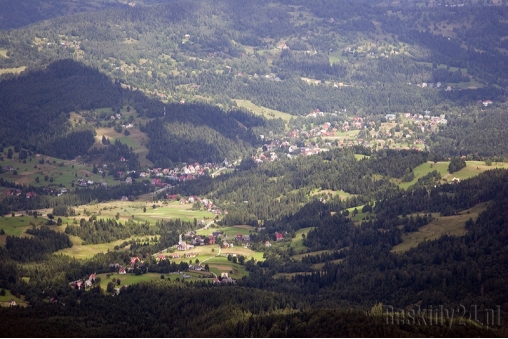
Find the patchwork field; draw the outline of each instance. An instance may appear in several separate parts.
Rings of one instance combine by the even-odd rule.
[[[413,247],[417,247],[419,243],[426,241],[435,240],[446,234],[450,236],[461,236],[466,233],[465,222],[471,218],[475,220],[481,212],[486,209],[487,203],[482,203],[460,213],[459,215],[442,217],[438,216],[430,223],[422,227],[416,232],[407,233],[403,234],[401,243],[393,247],[391,251],[395,253],[401,253],[406,251]]]

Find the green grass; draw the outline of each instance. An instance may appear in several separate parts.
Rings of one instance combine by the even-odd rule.
[[[332,253],[335,251],[333,250],[320,250],[322,251],[317,251],[304,253],[298,254],[291,257],[293,259],[297,261],[301,261],[303,257],[311,255],[310,256],[320,255],[324,253]]]
[[[11,299],[14,299],[18,305],[25,306],[27,306],[27,304],[24,300],[24,299],[23,295],[22,298],[18,298],[11,293],[9,289],[8,291],[6,288],[5,292],[6,292],[5,296],[0,296],[0,306],[4,307],[8,307]]]
[[[249,100],[234,99],[238,106],[246,108],[254,113],[254,114],[261,115],[268,119],[273,119],[280,118],[287,123],[293,116],[290,114],[268,108],[261,106],[256,105]]]
[[[24,233],[27,228],[31,226],[30,223],[35,220],[32,216],[22,216],[24,217],[18,216],[14,217],[8,216],[0,217],[0,229],[4,230],[6,235],[16,236],[20,236]]]
[[[365,159],[369,159],[371,157],[366,155],[360,154],[354,154],[354,155],[357,160],[361,160],[365,158]]]
[[[368,216],[371,217],[375,217],[375,214],[371,213],[364,213],[362,212],[362,208],[364,207],[364,205],[358,206],[346,209],[349,211],[349,216],[353,222],[358,223],[362,221],[362,219]],[[358,214],[355,216],[353,216],[353,212],[355,208],[358,210]]]
[[[427,162],[418,166],[413,169],[413,172],[415,176],[413,180],[409,182],[399,182],[399,188],[406,189],[417,182],[418,179],[422,177],[435,170],[436,170],[442,175],[440,176],[445,176],[448,172],[448,168],[449,162],[439,162],[435,164],[431,162]]]
[[[26,66],[20,66],[22,67],[12,68],[0,68],[0,74],[13,73],[15,74],[20,73],[26,69]]]
[[[294,252],[300,253],[305,251],[309,248],[303,245],[303,243],[304,238],[301,236],[303,235],[307,236],[309,232],[315,228],[316,227],[306,227],[308,228],[303,228],[297,231],[295,235],[295,238],[291,239],[291,242],[290,247],[294,248]]]
[[[454,177],[464,180],[475,176],[488,170],[499,168],[508,169],[508,163],[502,162],[497,163],[493,163],[491,166],[487,166],[484,161],[466,161],[466,167],[458,171],[451,174],[446,175],[445,178],[450,181]]]
[[[183,221],[189,221],[193,223],[194,219],[201,220],[213,220],[215,216],[212,212],[192,210],[192,204],[182,204],[174,201],[167,204],[160,202],[155,203],[152,201],[110,201],[110,202],[93,205],[86,205],[75,208],[76,213],[84,213],[85,208],[88,212],[97,214],[97,219],[115,218],[116,214],[120,214],[120,221],[125,222],[134,215],[134,221],[141,222],[147,221],[151,224],[155,224],[155,222],[160,220],[179,219]],[[153,204],[160,206],[154,209]],[[147,212],[142,212],[145,207]]]
[[[134,238],[134,237],[115,241],[109,243],[97,244],[83,245],[81,244],[82,240],[77,237],[70,236],[71,240],[73,243],[73,247],[60,250],[54,253],[57,254],[62,254],[67,255],[73,257],[77,259],[88,259],[99,253],[104,253],[108,251],[114,251],[114,246],[121,245],[124,241],[128,241]],[[142,239],[145,237],[136,237]]]
[[[456,236],[461,236],[466,233],[465,222],[471,218],[475,220],[481,212],[486,209],[487,203],[481,203],[457,215],[443,217],[435,215],[436,219],[424,226],[419,228],[417,232],[404,233],[402,237],[402,242],[399,244],[393,247],[391,251],[397,253],[401,253],[418,246],[418,244],[424,241],[436,240],[443,235]]]
[[[400,188],[405,189],[416,183],[419,178],[435,170],[437,170],[441,175],[443,179],[441,182],[450,181],[455,177],[463,180],[473,177],[488,170],[498,168],[508,168],[508,163],[498,162],[500,163],[494,163],[490,166],[488,166],[482,161],[466,161],[466,167],[458,171],[451,174],[448,171],[449,161],[444,162],[436,162],[438,163],[429,162],[422,164],[414,168],[413,171],[416,177],[410,182],[399,182],[398,184]]]
[[[223,232],[223,235],[227,235],[229,241],[230,240],[231,240],[239,234],[245,235],[256,234],[256,228],[251,226],[245,225],[237,225],[239,226],[221,227],[211,227],[206,230],[202,230],[198,231],[198,234],[203,235],[209,235],[213,233],[214,232],[219,231]]]
[[[160,280],[160,274],[154,273],[148,273],[141,275],[137,276],[131,273],[121,275],[117,273],[112,273],[109,279],[106,277],[107,273],[96,274],[96,278],[98,277],[101,279],[100,284],[101,288],[106,291],[108,282],[115,280],[115,287],[120,287],[127,286],[143,282],[146,282],[158,279]],[[120,278],[120,285],[117,285],[116,280]]]
[[[71,190],[71,183],[81,177],[87,180],[91,180],[97,183],[104,181],[111,185],[120,183],[114,180],[112,176],[107,176],[104,178],[99,174],[92,174],[92,165],[88,165],[47,156],[32,156],[27,158],[25,163],[18,159],[19,153],[13,153],[13,159],[7,159],[8,146],[3,151],[3,160],[0,161],[0,166],[5,167],[10,165],[18,172],[15,176],[12,171],[6,171],[0,175],[4,180],[14,181],[19,184],[27,185],[30,184],[36,186],[51,186],[59,190],[59,184]],[[44,165],[39,163],[39,159],[45,159]],[[43,178],[48,175],[48,182]],[[39,183],[35,182],[37,177],[39,177]],[[50,181],[49,177],[53,177],[53,182]],[[46,160],[50,160],[48,164]],[[63,163],[63,167],[59,165]]]
[[[329,60],[330,64],[332,64],[336,62],[347,60],[347,57],[343,56],[342,55],[342,49],[339,51],[335,51],[330,53],[329,56]]]

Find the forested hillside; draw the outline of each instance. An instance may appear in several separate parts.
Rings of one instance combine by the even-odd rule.
[[[306,3],[292,0],[276,2],[268,6],[266,1],[247,3],[232,1],[180,1],[167,2],[148,1],[106,10],[61,17],[15,30],[0,32],[0,73],[18,72],[23,69],[44,66],[57,59],[73,58],[98,69],[125,86],[139,89],[146,94],[168,102],[203,102],[218,105],[227,110],[236,107],[235,99],[250,100],[253,104],[302,117],[318,108],[323,112],[346,112],[352,116],[372,117],[407,112],[417,115],[429,110],[434,115],[445,115],[452,123],[472,116],[463,117],[463,110],[470,111],[479,101],[490,100],[501,107],[506,100],[505,88],[508,71],[504,31],[506,7],[500,3],[484,4],[473,1],[460,6],[445,2],[418,6],[380,1]],[[481,156],[506,155],[503,145],[494,150],[493,141],[507,139],[490,129],[491,119],[478,118],[478,127],[466,134],[483,136],[475,145],[455,131],[440,132],[427,140],[427,144],[442,156],[476,153]],[[214,156],[237,155],[226,146],[225,151],[205,150]],[[199,131],[209,140],[216,138],[211,131]],[[178,155],[172,154],[172,162],[182,158]]]
[[[498,337],[508,336],[508,210],[508,8],[506,0],[477,1],[299,0],[98,0],[0,1],[0,320],[0,331],[4,336],[99,337]]]

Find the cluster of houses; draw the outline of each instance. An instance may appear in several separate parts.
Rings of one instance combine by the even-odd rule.
[[[161,178],[166,178],[175,181],[181,181],[192,180],[199,176],[206,174],[207,171],[217,169],[221,166],[215,163],[206,163],[203,165],[197,162],[193,164],[184,164],[182,168],[175,167],[174,169],[164,168],[155,168],[149,169],[145,172],[141,172],[139,175],[140,178],[152,178],[152,184],[158,186],[165,186],[165,182],[161,182]]]
[[[84,289],[92,287],[93,283],[95,283],[95,279],[96,277],[95,273],[93,273],[89,275],[88,279],[81,279],[74,281],[72,281],[69,285],[77,289],[81,289],[83,286],[83,290]]]
[[[418,87],[425,88],[440,88],[442,85],[442,83],[440,82],[435,83],[437,84],[432,83],[428,83],[424,82],[420,84],[417,84]],[[451,88],[449,85],[446,90],[451,90]]]
[[[447,125],[448,122],[444,114],[437,116],[431,116],[429,111],[424,111],[425,115],[419,114],[404,113],[404,117],[410,121],[424,133],[426,129],[432,131],[437,129],[438,125]]]

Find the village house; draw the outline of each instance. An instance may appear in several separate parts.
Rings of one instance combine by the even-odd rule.
[[[276,232],[275,234],[276,240],[277,241],[282,241],[283,239],[283,234],[281,233]]]

